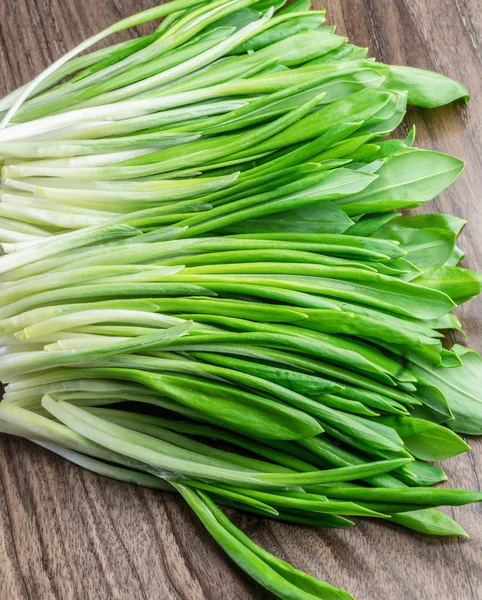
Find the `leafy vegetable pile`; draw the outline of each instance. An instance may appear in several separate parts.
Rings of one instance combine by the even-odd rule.
[[[414,131],[405,139],[386,138],[403,120],[407,103],[429,108],[467,97],[465,88],[439,74],[379,63],[324,24],[324,11],[311,11],[307,0],[287,5],[281,0],[175,0],[126,19],[80,45],[27,85],[1,100],[0,154],[4,163],[0,209],[1,349],[0,378],[7,386],[0,408],[0,430],[29,439],[86,468],[120,480],[180,493],[224,550],[255,580],[283,599],[348,599],[351,595],[302,573],[258,547],[227,519],[219,504],[294,523],[331,527],[351,527],[351,516],[378,517],[426,534],[466,536],[462,528],[435,507],[482,501],[482,493],[430,486],[447,479],[442,469],[429,463],[465,452],[469,446],[455,433],[482,434],[481,357],[464,347],[443,348],[441,330],[461,328],[453,308],[480,293],[481,276],[457,266],[463,255],[455,241],[465,221],[449,215],[402,216],[393,210],[418,206],[430,200],[456,179],[464,164],[452,156],[414,148]],[[110,33],[165,16],[152,34],[80,56],[81,52]]]

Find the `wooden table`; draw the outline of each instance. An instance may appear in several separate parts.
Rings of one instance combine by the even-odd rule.
[[[5,600],[109,600],[255,600],[273,598],[250,580],[224,556],[183,502],[172,495],[129,486],[88,473],[22,440],[0,438],[0,599]],[[459,215],[470,221],[460,240],[468,255],[465,266],[482,270],[482,152],[481,5],[475,0],[329,0],[314,5],[328,8],[328,22],[338,24],[338,33],[349,35],[354,44],[370,46],[371,55],[384,61],[432,69],[458,79],[471,90],[473,98],[468,107],[458,104],[433,111],[410,109],[404,130],[416,123],[418,146],[452,153],[468,161],[463,177],[424,210]],[[437,539],[415,534],[389,524],[362,519],[352,530],[319,530],[285,525],[236,513],[235,520],[257,543],[318,577],[352,592],[360,600],[481,600],[482,596],[482,506],[470,506],[448,510],[473,537],[467,541]],[[30,79],[49,63],[88,36],[123,17],[156,4],[155,0],[0,0],[0,96]],[[472,439],[472,451],[444,463],[452,486],[479,490],[482,473],[482,441]],[[482,300],[471,301],[459,311],[472,347],[482,352]]]

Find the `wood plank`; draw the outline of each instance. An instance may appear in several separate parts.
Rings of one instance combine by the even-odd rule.
[[[88,473],[24,441],[2,437],[0,443],[0,598],[11,600],[96,600],[112,598],[118,600],[261,600],[273,597],[253,583],[224,556],[179,498],[115,482]],[[417,126],[417,146],[454,153],[468,162],[464,175],[448,190],[422,210],[453,213],[470,221],[460,240],[467,253],[466,267],[482,270],[482,212],[479,207],[482,184],[482,78],[482,14],[478,0],[329,0],[313,2],[316,8],[327,7],[329,23],[337,23],[339,33],[349,35],[353,43],[369,46],[371,55],[385,61],[436,70],[457,79],[467,86],[474,97],[468,106],[458,104],[431,111],[410,108],[404,127],[405,132],[413,123]],[[450,509],[449,513],[473,535],[469,541],[437,539],[410,533],[390,524],[360,519],[357,528],[350,530],[317,530],[291,526],[236,513],[234,519],[258,543],[314,575],[352,592],[358,600],[478,600],[482,589],[482,509],[480,505]],[[0,4],[0,96],[27,81],[66,50],[116,20],[156,4],[155,0],[3,0]],[[482,472],[482,441],[470,440],[472,451],[444,463],[451,486],[479,489]],[[459,312],[471,346],[482,352],[482,299],[469,302]]]

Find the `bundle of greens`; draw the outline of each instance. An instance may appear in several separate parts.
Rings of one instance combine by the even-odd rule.
[[[463,330],[452,310],[480,292],[481,275],[457,266],[464,255],[455,242],[465,222],[457,217],[435,214],[404,216],[394,210],[415,207],[429,201],[458,178],[464,164],[455,157],[415,148],[413,130],[405,140],[390,136],[404,118],[407,103],[429,108],[469,97],[463,86],[439,74],[379,63],[324,24],[324,11],[311,11],[309,0],[298,0],[287,6],[283,0],[175,0],[126,19],[79,45],[28,84],[1,100],[0,156],[4,166],[0,202],[0,355],[0,380],[7,386],[0,407],[0,431],[29,439],[90,470],[122,481],[180,493],[228,555],[259,583],[283,599],[349,599],[351,595],[310,577],[258,547],[228,520],[218,504],[289,522],[324,527],[351,527],[351,516],[377,517],[426,534],[467,536],[462,528],[435,507],[482,501],[482,493],[431,486],[447,479],[443,469],[432,464],[470,449],[457,434],[482,434],[481,356],[461,346],[442,347],[443,329]],[[164,16],[152,34],[82,55],[83,51],[110,34]]]

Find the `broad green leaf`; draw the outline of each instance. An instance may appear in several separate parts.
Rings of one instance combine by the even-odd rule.
[[[458,99],[462,99],[467,102],[470,96],[467,90],[459,83],[441,74],[430,71],[404,66],[390,66],[388,69],[387,87],[393,89],[408,90],[408,104],[429,108],[445,105]]]
[[[469,536],[465,530],[446,514],[435,509],[423,509],[391,515],[391,521],[417,532],[425,534],[443,536],[458,536],[468,538]]]
[[[337,202],[349,216],[365,213],[370,213],[400,207],[414,207],[432,199],[452,183],[460,174],[464,165],[463,161],[448,155],[426,150],[414,150],[393,156],[377,173],[378,177],[367,189],[355,196]]]
[[[410,363],[411,370],[417,375],[417,390],[415,396],[424,404],[421,406],[417,406],[411,411],[414,417],[423,419],[427,419],[436,423],[443,423],[452,419],[453,415],[449,405],[443,393],[436,385],[432,385],[428,380],[423,377],[421,368],[414,368],[413,363]],[[430,370],[435,371],[433,365],[430,365]]]
[[[470,447],[458,436],[449,429],[445,427],[423,420],[410,417],[380,417],[379,420],[384,424],[395,429],[403,440],[409,451],[417,458],[428,461],[433,461],[444,460],[470,450]]]
[[[421,275],[412,281],[413,283],[441,291],[453,300],[457,304],[464,303],[480,293],[482,284],[482,276],[477,272],[457,267],[446,266],[428,269]]]
[[[411,369],[433,385],[444,395],[447,400],[454,417],[454,419],[447,422],[448,426],[456,432],[472,435],[482,435],[482,359],[478,353],[456,344],[453,348],[462,361],[462,366],[454,369],[434,369],[429,365],[423,364],[411,365]]]
[[[392,226],[401,226],[417,229],[431,228],[442,229],[446,231],[452,232],[458,235],[467,222],[463,219],[454,216],[442,214],[422,214],[420,215],[416,215],[399,217],[395,222],[384,225],[383,230],[390,230]]]
[[[396,476],[404,483],[410,486],[423,487],[434,485],[447,480],[447,476],[442,469],[424,462],[413,461],[408,469],[404,468],[400,469],[396,472]],[[410,510],[408,508],[404,510]]]
[[[436,267],[443,266],[451,255],[455,245],[456,238],[456,234],[445,230],[426,227],[417,229],[411,228],[399,222],[402,219],[395,219],[383,227],[381,231],[377,232],[377,237],[390,239],[399,242],[402,249],[407,253],[404,258],[423,271]]]

